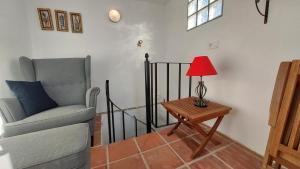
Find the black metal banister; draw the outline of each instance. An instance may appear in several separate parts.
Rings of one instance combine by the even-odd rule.
[[[178,62],[152,62],[150,63],[164,64],[182,64],[189,65],[192,63]]]
[[[169,100],[169,82],[170,78],[169,75],[170,65],[171,64],[167,63],[167,103]],[[166,121],[167,125],[169,125],[170,117],[169,118],[169,113],[167,110],[166,114],[167,118],[166,116],[167,122]]]
[[[138,136],[137,127],[137,119],[135,115],[134,117],[135,121],[134,125],[135,123],[135,136],[137,137]]]
[[[122,122],[123,136],[124,141],[126,139],[126,135],[125,122],[125,111],[122,111]]]
[[[178,99],[182,98],[181,97],[181,63],[179,63],[178,66],[179,66],[178,71],[179,69],[178,74]]]
[[[180,99],[182,96],[182,91],[181,93],[182,85],[182,66],[185,65],[191,66],[191,63],[179,62],[149,62],[149,56],[147,53],[145,56],[146,61],[145,62],[145,77],[146,75],[151,77],[149,84],[147,84],[148,80],[145,80],[146,84],[145,85],[146,88],[150,86],[150,94],[148,95],[146,94],[146,107],[149,107],[151,111],[151,123],[157,128],[166,126],[170,125],[170,117],[169,112],[166,111],[166,124],[164,125],[158,125],[158,73],[158,65],[166,65],[166,80],[167,86],[166,84],[167,89],[166,94],[166,101],[170,101],[170,65],[178,65],[178,97],[176,98]],[[192,77],[189,77],[189,85],[188,96],[191,97],[191,95]],[[150,103],[147,103],[147,99],[151,99]],[[148,69],[149,66],[152,69]],[[154,92],[154,97],[153,95]],[[154,99],[154,104],[153,102]],[[151,124],[146,124],[149,125]]]
[[[126,125],[125,116],[129,118],[134,121],[135,132],[135,136],[138,136],[139,132],[138,131],[138,123],[145,125],[147,133],[155,130],[152,125],[158,128],[174,124],[170,122],[170,117],[169,112],[166,111],[166,124],[158,125],[158,105],[161,104],[158,100],[158,65],[166,65],[166,85],[167,89],[166,94],[166,101],[170,101],[170,85],[173,85],[170,80],[170,65],[178,65],[178,99],[182,98],[182,71],[183,65],[190,65],[191,63],[164,62],[155,62],[151,63],[149,60],[149,55],[145,53],[145,60],[144,64],[145,72],[145,90],[146,112],[146,122],[139,119],[134,115],[132,115],[125,111],[128,109],[123,109],[118,106],[110,99],[109,82],[107,79],[106,83],[106,90],[107,112],[107,117],[109,137],[109,143],[115,142],[117,138],[118,139],[122,138],[125,140],[128,135],[126,132]],[[121,116],[120,129],[116,133],[115,127],[115,118],[120,118]],[[189,81],[189,91],[188,95],[191,96],[191,91],[192,79],[190,76]],[[123,132],[122,136],[115,137],[119,131]],[[117,112],[121,112],[120,116],[113,115]]]
[[[115,121],[114,115],[114,111],[112,101],[111,104],[111,108],[112,122],[112,126],[115,126],[114,120]],[[115,127],[112,128],[112,133],[113,141],[115,142],[116,141],[115,136]]]
[[[126,112],[125,109],[122,109],[115,104],[115,103],[110,100],[110,102],[111,102],[113,106],[117,108],[119,112],[123,112],[124,110],[124,114],[133,118],[136,116],[133,116]],[[141,120],[140,121],[137,117],[137,121],[145,125],[147,124]]]
[[[151,65],[150,70],[151,70],[150,75],[151,73],[151,80],[150,78],[151,82],[151,92],[150,96],[151,100],[151,119],[152,125],[154,123],[153,110],[153,63],[149,64]]]
[[[192,77],[190,75],[189,80],[189,97],[191,97],[191,93],[192,81]],[[191,65],[191,64],[190,63],[190,65]]]
[[[146,53],[145,57],[146,59],[144,64],[145,64],[145,94],[146,98],[145,96],[146,104],[146,115],[147,129],[147,133],[151,133],[151,110],[150,103],[151,105],[150,99],[150,95],[151,91],[150,86],[150,63],[148,59],[149,57],[148,53]]]
[[[108,129],[109,139],[109,143],[115,142],[116,141],[115,122],[115,118],[114,113],[117,112],[117,111],[123,113],[121,114],[122,122],[122,126],[123,136],[122,136],[125,141],[126,137],[126,133],[125,120],[125,115],[129,117],[134,120],[135,129],[135,133],[136,137],[138,133],[137,124],[138,123],[140,123],[146,126],[147,128],[147,123],[146,123],[132,115],[129,114],[126,110],[121,108],[114,103],[110,98],[109,91],[109,82],[107,79],[106,84],[106,92],[107,110]],[[151,130],[155,131],[155,129],[150,126],[150,130],[153,131]],[[116,108],[116,110],[113,109]],[[151,120],[150,123],[151,125]]]
[[[158,120],[157,115],[158,115],[157,100],[158,100],[157,97],[157,85],[158,87],[157,82],[157,63],[155,63],[155,97],[154,95],[155,99],[155,105],[154,103],[155,109],[155,125],[156,129],[158,126],[157,127]]]
[[[109,140],[110,144],[112,142],[111,133],[111,126],[110,111],[110,105],[111,107],[110,103],[110,99],[109,86],[109,82],[107,79],[106,84],[106,92],[107,108],[107,112],[108,126],[109,136]]]

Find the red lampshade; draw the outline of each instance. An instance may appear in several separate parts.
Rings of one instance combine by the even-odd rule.
[[[199,57],[195,57],[186,75],[189,76],[201,76],[216,75],[217,73],[214,67],[208,57],[209,56],[197,56]]]

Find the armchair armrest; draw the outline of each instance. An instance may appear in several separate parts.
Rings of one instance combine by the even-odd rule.
[[[65,168],[65,166],[72,168],[81,168],[84,166],[89,166],[89,161],[90,142],[89,129],[88,124],[81,123],[73,125],[46,130],[38,132],[26,134],[8,138],[0,139],[1,151],[1,156],[0,160],[1,168],[16,168],[20,169],[29,168]],[[4,158],[4,154],[8,154],[8,158]],[[84,168],[86,169],[90,167]]]
[[[86,107],[92,107],[96,108],[97,104],[97,96],[98,96],[100,92],[100,88],[96,87],[91,87],[93,88],[88,89],[86,93]]]

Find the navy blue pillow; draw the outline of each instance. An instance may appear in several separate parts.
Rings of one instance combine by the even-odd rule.
[[[33,82],[19,81],[6,81],[9,87],[14,93],[18,99],[22,106],[27,116],[30,116],[35,114],[58,106],[56,102],[50,98],[46,92],[45,91],[40,81]]]

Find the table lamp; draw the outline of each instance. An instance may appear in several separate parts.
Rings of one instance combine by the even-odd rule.
[[[187,73],[185,74],[188,76],[200,76],[200,80],[195,90],[196,94],[198,95],[199,99],[196,100],[195,106],[203,108],[208,106],[207,105],[204,99],[204,97],[207,91],[207,87],[205,86],[203,81],[202,78],[203,76],[216,75],[217,75],[217,73],[208,56],[197,56],[199,57],[195,57]]]

